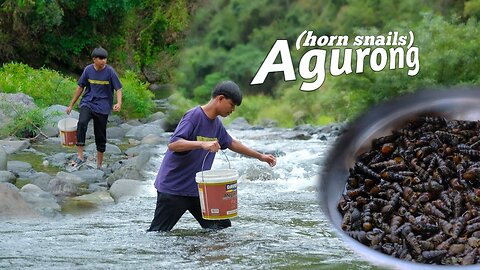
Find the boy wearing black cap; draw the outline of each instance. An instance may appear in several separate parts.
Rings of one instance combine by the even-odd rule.
[[[199,195],[195,178],[196,173],[202,170],[202,162],[204,161],[203,170],[210,170],[216,152],[228,148],[235,152],[252,157],[267,163],[271,166],[275,166],[276,158],[272,155],[262,154],[243,145],[228,134],[218,116],[226,117],[234,111],[235,107],[241,105],[242,95],[238,85],[230,81],[226,81],[217,85],[212,92],[212,99],[205,105],[196,107],[185,113],[171,137],[154,185],[157,190],[157,203],[154,218],[148,231],[170,231],[187,210],[191,213],[203,228],[216,229],[226,228],[231,226],[230,220],[206,220],[202,218]],[[210,151],[212,154],[207,155]]]
[[[103,161],[103,154],[106,149],[106,129],[108,117],[112,110],[112,105],[115,112],[120,111],[122,104],[122,85],[115,71],[111,66],[107,65],[108,52],[103,47],[98,47],[92,51],[93,64],[87,65],[78,81],[78,86],[70,103],[66,110],[68,115],[79,97],[83,94],[79,107],[80,114],[77,129],[77,156],[73,161],[70,169],[76,169],[85,163],[84,153],[85,139],[89,121],[93,118],[95,140],[97,152],[97,168],[101,168]],[[117,103],[113,106],[113,94],[116,89]]]

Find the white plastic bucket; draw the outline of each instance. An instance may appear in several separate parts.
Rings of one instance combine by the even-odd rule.
[[[78,120],[74,118],[69,117],[61,119],[58,123],[57,126],[59,130],[59,135],[61,139],[61,144],[64,146],[72,146],[76,145],[77,139],[77,128]]]
[[[239,175],[238,170],[228,169],[221,169],[217,170],[210,170],[198,172],[196,175],[196,181],[198,185],[199,194],[203,218],[209,220],[217,220],[233,218],[237,216],[237,182]]]

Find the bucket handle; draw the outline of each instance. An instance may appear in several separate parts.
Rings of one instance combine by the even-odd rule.
[[[207,157],[211,152],[208,151],[203,160],[202,165],[201,172],[202,178],[202,182],[204,182],[204,178],[203,174],[204,168],[204,164],[206,160]],[[221,151],[227,160],[229,167],[229,169],[231,169],[231,165],[227,155],[226,155],[225,151],[221,150]]]

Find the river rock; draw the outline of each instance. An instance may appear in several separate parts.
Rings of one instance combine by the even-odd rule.
[[[122,153],[121,149],[117,146],[109,143],[106,144],[106,149],[105,153],[108,154],[114,155],[118,155],[122,154]],[[94,143],[90,144],[85,148],[86,153],[87,152],[96,153],[96,144]]]
[[[42,190],[41,188],[33,184],[27,184],[20,189],[20,194],[25,201],[31,205],[34,210],[44,216],[49,217],[54,217],[60,213],[61,209],[60,205],[57,202],[55,197],[51,194]]]
[[[18,190],[15,186],[9,183],[0,183],[0,218],[25,217],[38,217],[38,215],[27,202],[23,199]]]
[[[117,126],[115,127],[111,127],[107,128],[107,139],[121,139],[125,136],[126,132],[123,128]]]
[[[281,136],[283,139],[292,140],[308,140],[312,138],[312,137],[308,132],[300,130],[294,131],[296,130],[290,130],[292,131],[287,131],[281,134]]]
[[[17,175],[23,173],[31,172],[32,168],[32,165],[26,162],[21,161],[17,161],[13,160],[14,161],[9,161],[7,162],[7,166],[8,170],[12,172]]]
[[[0,183],[4,182],[8,182],[13,183],[16,178],[14,174],[8,171],[2,171],[4,170],[0,171]]]
[[[49,162],[49,165],[57,167],[64,167],[68,160],[74,155],[77,155],[75,154],[68,154],[64,152],[61,152],[45,158],[43,159]]]
[[[228,126],[228,128],[239,130],[248,130],[252,128],[252,124],[251,126],[246,119],[242,117],[236,117]]]
[[[30,183],[35,185],[45,191],[48,191],[48,186],[52,178],[49,174],[42,172],[39,172],[35,173],[30,177],[29,178]]]
[[[78,201],[94,205],[95,206],[99,206],[107,204],[114,203],[115,202],[110,193],[110,192],[106,191],[100,191],[94,192],[90,194],[86,194],[81,196],[74,197],[69,199],[71,201]]]
[[[81,178],[87,183],[89,184],[103,181],[105,174],[106,173],[101,170],[96,169],[93,169],[89,170],[81,170],[72,172],[72,174]]]
[[[157,145],[167,141],[163,138],[155,134],[148,134],[141,140],[141,144],[153,145]]]
[[[25,140],[0,140],[0,147],[4,146],[3,147],[4,151],[8,154],[12,154],[23,150],[29,147],[30,147],[30,145],[29,141]]]
[[[7,163],[8,157],[6,152],[2,146],[0,144],[0,171],[4,171],[7,170]]]
[[[164,113],[160,111],[157,112],[149,116],[147,119],[148,122],[156,122],[154,121],[165,119],[166,116],[165,113]]]
[[[144,180],[146,179],[143,173],[150,160],[153,155],[149,152],[142,152],[140,155],[135,157],[128,160],[122,160],[118,161],[111,166],[112,174],[107,178],[107,182],[108,186],[112,186],[114,182],[120,179],[125,179]]]
[[[114,182],[110,189],[110,193],[115,200],[116,202],[120,201],[125,200],[129,197],[136,196],[138,193],[141,183],[139,181],[131,179],[118,179],[118,180]]]
[[[48,191],[50,191],[53,195],[62,197],[65,196],[69,196],[76,195],[78,192],[80,187],[84,185],[85,186],[87,185],[86,181],[80,177],[71,173],[63,172],[58,172],[56,177],[51,180],[48,186]]]
[[[146,152],[151,154],[155,154],[158,150],[156,147],[152,147],[152,145],[146,144],[141,144],[141,145],[134,147],[132,147],[126,150],[125,153],[128,156],[137,156],[141,154],[142,153]]]
[[[128,138],[133,138],[138,140],[142,140],[143,138],[149,134],[160,134],[164,133],[164,129],[160,126],[157,124],[153,124],[157,122],[152,122],[154,123],[143,124],[145,125],[136,126],[132,127],[126,134],[125,136]]]

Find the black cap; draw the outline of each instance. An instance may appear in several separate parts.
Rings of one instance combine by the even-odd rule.
[[[219,95],[222,95],[229,99],[233,101],[235,105],[240,106],[242,101],[242,94],[240,89],[238,85],[232,81],[224,81],[216,85],[212,92],[212,98],[213,98]]]
[[[95,57],[106,58],[108,57],[108,53],[105,49],[101,47],[99,47],[95,48],[92,52],[92,57],[95,58]]]

